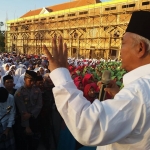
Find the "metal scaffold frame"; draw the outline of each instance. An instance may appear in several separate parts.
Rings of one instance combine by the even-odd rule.
[[[32,54],[42,54],[42,45],[46,44],[51,51],[52,46],[51,42],[53,37],[55,36],[57,37],[61,35],[68,46],[69,57],[81,58],[95,58],[116,59],[120,57],[120,48],[122,35],[123,35],[128,24],[130,18],[133,11],[138,10],[150,10],[150,2],[145,0],[123,0],[125,1],[117,0],[113,1],[94,4],[86,6],[60,11],[55,12],[51,12],[47,14],[42,14],[30,17],[21,18],[7,22],[6,43],[6,47],[9,52],[14,50],[19,53]]]

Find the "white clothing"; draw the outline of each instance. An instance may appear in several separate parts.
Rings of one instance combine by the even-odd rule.
[[[20,77],[20,76],[26,72],[26,69],[22,68],[18,68],[15,72],[15,75]]]
[[[4,76],[1,76],[0,83],[0,87],[4,87],[5,88],[3,80],[3,77],[6,75],[2,75]]]
[[[10,94],[9,94],[6,102],[2,103],[0,103],[0,119],[5,113],[6,115],[7,109],[9,106],[12,106],[10,113],[5,116],[0,122],[2,123],[3,129],[4,130],[8,127],[12,127],[12,126],[15,122],[15,112],[16,114],[15,106],[14,97]]]
[[[15,84],[15,89],[17,89],[24,85],[24,79],[25,73],[23,73],[18,79],[16,85]]]
[[[6,71],[7,73],[6,66],[9,65],[10,67],[9,63],[7,63],[3,64],[3,66],[1,68],[1,74],[2,76],[5,75]]]
[[[18,68],[15,72],[15,82],[14,83],[16,84],[20,81],[18,81],[21,75],[25,73],[26,71],[26,69],[22,68]]]
[[[97,98],[92,104],[83,97],[83,93],[77,89],[72,80],[70,74],[68,70],[64,68],[58,68],[51,72],[50,76],[55,86],[53,89],[55,100],[58,110],[65,121],[66,124],[73,135],[78,141],[84,145],[97,146],[97,150],[150,150],[150,64],[143,66],[138,68],[126,74],[123,78],[124,88],[112,99],[100,102]]]
[[[22,64],[22,63],[21,61],[17,68],[24,68],[26,70],[27,69],[26,65]]]
[[[9,71],[14,70],[16,70],[16,65],[11,65],[9,69]]]

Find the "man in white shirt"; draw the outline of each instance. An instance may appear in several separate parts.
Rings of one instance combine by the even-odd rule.
[[[121,50],[122,66],[128,72],[123,78],[124,88],[119,91],[119,88],[112,82],[111,88],[104,89],[115,98],[101,102],[96,99],[92,104],[83,97],[83,93],[77,89],[73,82],[67,69],[67,47],[65,43],[63,47],[62,39],[60,36],[58,47],[56,44],[56,39],[53,39],[53,57],[45,46],[43,47],[45,52],[47,55],[50,62],[49,68],[51,72],[50,76],[55,86],[53,90],[55,100],[58,110],[64,119],[66,124],[73,135],[78,141],[84,145],[97,146],[97,150],[150,150],[150,40],[150,12],[144,11],[137,11],[132,14],[131,19],[124,35],[123,38]]]
[[[15,148],[15,142],[13,134],[12,127],[14,125],[15,121],[15,115],[16,111],[15,106],[14,97],[10,94],[8,92],[5,88],[1,87],[0,88],[0,150],[8,150],[6,149],[14,150]]]

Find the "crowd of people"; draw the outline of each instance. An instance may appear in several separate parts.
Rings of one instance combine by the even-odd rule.
[[[50,138],[55,138],[54,132],[51,132],[53,127],[52,120],[52,112],[55,106],[52,92],[53,84],[49,77],[49,72],[51,72],[47,69],[48,63],[46,57],[40,57],[36,58],[36,56],[17,55],[14,53],[2,53],[1,56],[1,68],[0,66],[1,83],[0,87],[1,89],[0,108],[1,106],[0,113],[1,123],[0,130],[1,128],[0,136],[1,134],[0,149],[3,150],[24,150],[31,149],[33,150],[38,148],[38,144],[41,139],[46,149],[50,149],[51,145],[50,144]],[[7,107],[11,107],[9,114],[8,112]]]
[[[14,53],[2,53],[0,56],[0,74],[1,78],[0,83],[0,96],[1,94],[0,103],[0,116],[1,120],[0,135],[1,135],[0,148],[2,150],[36,150],[38,147],[40,141],[42,141],[45,148],[48,150],[57,148],[60,134],[60,125],[62,120],[59,114],[55,105],[54,98],[52,93],[52,89],[54,86],[51,80],[49,75],[50,71],[48,68],[49,63],[47,57],[44,55],[18,55]],[[99,60],[95,59],[82,59],[68,58],[68,67],[71,76],[77,88],[82,91],[84,96],[92,103],[94,99],[98,97],[99,89],[97,82],[101,80],[102,73],[106,70],[110,70],[112,79],[121,87],[122,83],[122,77],[125,72],[120,66],[120,62],[109,60],[107,62],[103,59]],[[9,111],[11,111],[8,114],[8,107],[11,107]]]

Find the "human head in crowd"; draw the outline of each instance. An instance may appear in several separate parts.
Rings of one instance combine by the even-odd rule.
[[[22,74],[15,79],[14,77],[15,89],[21,88],[19,87],[24,86],[25,80],[24,79],[25,73]]]
[[[37,64],[36,63],[35,68],[39,68],[39,64]]]
[[[49,69],[45,69],[45,73],[50,73],[50,70]]]
[[[42,90],[41,91],[45,90],[44,89],[44,81],[42,76],[41,75],[36,77],[36,81],[35,85]]]
[[[83,91],[84,89],[83,85],[81,81],[76,81],[74,82],[76,86],[79,90]]]
[[[22,64],[19,64],[17,68],[17,69],[20,68],[27,69],[26,65]]]
[[[33,68],[30,64],[27,70],[33,70]]]
[[[87,75],[86,73],[82,81],[84,88],[88,83],[92,83],[94,81],[93,76],[93,75],[88,73]]]
[[[20,76],[26,72],[26,69],[24,67],[22,68],[23,67],[19,68],[15,71],[15,75],[18,76]]]
[[[15,70],[11,70],[7,71],[5,75],[8,75],[15,76]]]
[[[149,21],[150,16],[150,12],[146,11],[138,11],[134,12],[131,18],[125,33],[122,40],[121,54],[122,64],[122,68],[129,72],[139,67],[144,65],[149,64],[150,56],[150,38],[149,23],[146,21]],[[132,64],[131,62],[132,59]]]
[[[13,88],[14,87],[13,78],[11,75],[7,75],[3,77],[3,84],[5,88],[9,91],[11,91]]]
[[[0,95],[1,95],[0,99],[0,103],[2,103],[6,102],[9,94],[7,90],[3,87],[0,87]],[[1,111],[2,111],[2,110],[1,109]]]
[[[88,101],[89,100],[91,103],[95,100],[96,96],[96,91],[93,85],[91,84],[93,83],[91,83],[87,84],[84,88],[84,95]]]
[[[74,78],[74,82],[80,81],[81,82],[82,81],[82,77],[80,76],[78,76]]]
[[[11,65],[9,69],[10,70],[16,70],[16,66],[15,65]]]
[[[29,88],[33,88],[32,87],[35,83],[37,75],[37,73],[33,71],[28,70],[27,69],[24,77],[24,79],[25,83],[24,81],[25,87]]]
[[[50,88],[54,86],[52,80],[50,78],[49,73],[45,73],[47,74],[44,74],[43,78],[44,82],[44,86],[45,88],[49,88],[50,86]]]
[[[37,76],[40,76],[41,75],[39,70],[38,72],[37,70]]]
[[[39,67],[40,76],[41,74],[43,76],[45,73],[45,71],[43,67]]]
[[[10,66],[9,65],[7,62],[6,65],[5,63],[3,67],[5,71],[8,71]]]

